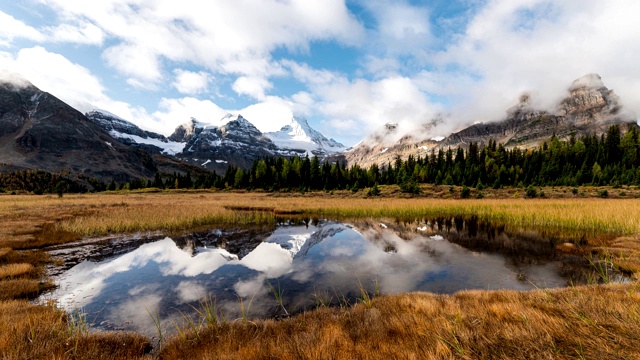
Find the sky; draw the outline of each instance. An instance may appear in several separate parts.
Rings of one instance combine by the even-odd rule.
[[[415,134],[420,125],[437,118],[443,122],[423,136],[442,136],[472,123],[501,120],[523,92],[529,92],[536,107],[552,110],[566,93],[572,81],[588,73],[599,73],[607,87],[616,91],[631,116],[640,112],[640,0],[441,0],[423,1],[359,0],[100,0],[0,0],[0,77],[21,76],[83,112],[98,109],[106,110],[147,129],[167,135],[192,117],[213,125],[228,113],[240,113],[264,132],[279,130],[294,115],[306,118],[321,133],[350,147],[388,122],[399,123],[401,132]]]

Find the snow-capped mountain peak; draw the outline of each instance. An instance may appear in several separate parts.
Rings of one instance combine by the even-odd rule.
[[[86,113],[85,116],[92,120],[99,125],[106,129],[112,130],[116,130],[120,132],[134,130],[139,128],[131,122],[127,121],[116,115],[107,111],[98,109],[95,109],[91,111]]]
[[[346,150],[345,146],[332,139],[328,139],[310,126],[305,118],[297,116],[292,116],[288,124],[284,125],[279,131],[264,134],[273,141],[278,147],[282,149],[301,150],[307,153],[324,155],[324,154],[340,152]]]
[[[163,135],[148,131],[143,130],[134,124],[121,118],[116,115],[104,110],[95,109],[85,114],[86,117],[106,131],[113,137],[128,145],[137,146],[149,150],[153,152],[157,151],[169,155],[174,155],[181,152],[185,146],[180,142],[170,141]]]

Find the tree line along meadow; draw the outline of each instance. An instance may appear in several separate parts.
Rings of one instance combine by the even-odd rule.
[[[452,185],[471,187],[481,190],[487,188],[546,186],[603,186],[640,185],[640,136],[637,127],[633,126],[623,133],[618,125],[613,125],[602,135],[571,136],[567,141],[561,141],[555,136],[537,148],[523,149],[516,147],[509,149],[491,139],[485,147],[473,142],[466,148],[461,147],[437,150],[419,157],[410,156],[405,160],[398,157],[392,162],[373,165],[366,169],[357,165],[347,166],[346,162],[339,161],[335,162],[321,161],[316,157],[268,157],[254,161],[250,169],[246,170],[230,165],[223,176],[211,171],[192,178],[190,173],[156,174],[153,179],[137,179],[124,183],[105,183],[94,179],[80,178],[92,187],[92,191],[129,190],[144,188],[175,189],[260,189],[271,191],[351,190],[355,192],[368,187],[370,195],[376,195],[378,185],[399,185],[403,192],[414,193],[420,192],[419,184]],[[48,193],[87,192],[88,187],[63,175],[32,170],[0,174],[0,191],[29,191],[37,194]]]

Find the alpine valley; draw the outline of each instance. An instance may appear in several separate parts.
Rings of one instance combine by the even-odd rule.
[[[223,174],[230,165],[244,170],[250,168],[255,160],[267,157],[317,157],[321,160],[346,162],[350,165],[356,164],[365,168],[375,164],[383,166],[397,158],[422,157],[440,149],[460,147],[467,148],[471,142],[483,146],[491,140],[508,148],[529,148],[538,146],[553,136],[563,140],[587,134],[601,135],[610,125],[618,124],[623,131],[634,124],[636,119],[626,114],[617,95],[606,87],[598,74],[590,74],[577,79],[568,88],[567,95],[552,112],[532,107],[529,95],[521,95],[519,104],[506,110],[505,117],[492,122],[473,124],[446,137],[432,138],[426,135],[436,133],[443,119],[435,119],[421,126],[425,134],[397,135],[398,127],[392,121],[350,149],[313,129],[304,118],[291,114],[287,124],[278,131],[263,133],[240,114],[229,114],[213,124],[204,124],[193,118],[181,125],[169,136],[144,130],[129,121],[103,110],[96,110],[83,114],[51,95],[26,82],[18,84],[0,78],[0,172],[36,170],[62,174],[75,179],[96,179],[102,181],[126,182],[132,179],[148,179],[173,173],[194,175],[211,171]]]

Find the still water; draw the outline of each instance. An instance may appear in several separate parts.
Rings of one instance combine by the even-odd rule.
[[[513,289],[522,290],[566,286],[565,265],[559,261],[552,244],[548,240],[514,238],[494,229],[478,229],[477,224],[459,223],[442,223],[426,221],[404,224],[387,221],[366,221],[351,223],[322,220],[299,222],[284,222],[272,230],[216,230],[180,238],[132,239],[119,239],[55,249],[50,252],[64,261],[54,278],[59,287],[53,292],[43,296],[41,300],[52,300],[69,311],[81,310],[95,329],[113,329],[134,330],[152,336],[155,328],[151,314],[158,315],[169,330],[186,316],[192,316],[202,299],[209,297],[214,300],[219,311],[228,320],[239,319],[244,311],[251,318],[266,318],[284,316],[286,311],[276,302],[273,291],[281,292],[284,308],[291,314],[325,304],[338,305],[356,302],[362,291],[386,294],[419,291],[450,293],[466,289]]]

